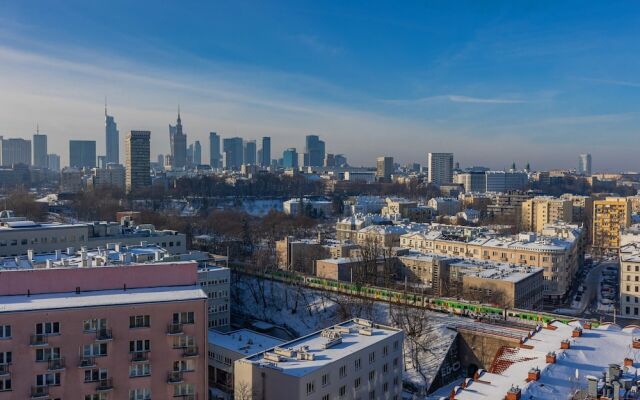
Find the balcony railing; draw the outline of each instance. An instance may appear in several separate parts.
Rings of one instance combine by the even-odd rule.
[[[193,357],[198,356],[198,347],[194,345],[190,345],[192,346],[187,346],[183,348],[183,356],[186,357]]]
[[[46,346],[48,343],[48,336],[44,334],[33,334],[35,335],[31,335],[30,342],[31,346]]]
[[[167,382],[171,384],[178,384],[183,382],[184,381],[183,377],[183,373],[180,371],[172,371],[168,373]]]
[[[32,386],[31,389],[31,398],[34,399],[47,398],[49,395],[49,387],[47,386]]]
[[[112,378],[99,379],[96,388],[97,391],[108,391],[113,389],[113,382]]]
[[[0,364],[0,376],[6,376],[10,374],[10,364]]]
[[[82,356],[80,357],[79,366],[81,368],[88,368],[93,367],[96,365],[95,358],[90,356]]]
[[[108,341],[113,339],[112,330],[107,328],[104,328],[96,330],[96,340],[99,341]]]
[[[148,361],[149,359],[149,351],[137,351],[131,353],[131,361],[134,362],[141,362]]]
[[[48,370],[50,371],[54,371],[63,370],[65,367],[65,361],[64,357],[60,357],[60,358],[53,359],[49,359],[48,362]]]
[[[184,333],[183,329],[183,325],[180,323],[172,323],[168,325],[167,330],[167,334],[170,335],[179,335]]]

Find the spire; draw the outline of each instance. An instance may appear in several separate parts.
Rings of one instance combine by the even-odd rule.
[[[107,97],[105,94],[105,117],[107,117]]]
[[[180,105],[178,105],[178,110],[177,123],[180,124],[181,124],[180,109]]]
[[[39,123],[37,123],[36,135],[37,134],[39,134]]]

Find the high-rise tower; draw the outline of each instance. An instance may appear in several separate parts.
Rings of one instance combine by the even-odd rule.
[[[106,151],[106,163],[119,163],[119,132],[115,121],[113,116],[108,115],[107,110],[106,101],[105,104],[105,129]]]
[[[178,113],[176,125],[174,126],[169,125],[171,154],[172,166],[174,168],[183,168],[186,166],[187,146],[187,139],[186,134],[183,133],[183,129],[181,121],[180,110],[178,107]]]

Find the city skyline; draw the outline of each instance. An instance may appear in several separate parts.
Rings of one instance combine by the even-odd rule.
[[[388,154],[400,163],[413,162],[425,163],[427,152],[453,152],[462,165],[482,164],[498,170],[530,162],[534,169],[575,168],[576,154],[592,153],[595,171],[640,170],[632,151],[638,143],[639,115],[636,107],[640,83],[634,68],[638,61],[637,27],[632,20],[633,3],[619,3],[613,6],[541,5],[473,5],[450,20],[448,6],[406,4],[406,8],[390,10],[380,3],[339,7],[309,5],[268,7],[256,4],[200,6],[199,13],[187,12],[194,7],[171,6],[153,7],[142,24],[127,23],[140,15],[130,7],[75,4],[71,2],[57,6],[55,17],[33,11],[32,3],[0,5],[0,82],[4,89],[0,97],[0,135],[30,139],[37,124],[50,136],[49,151],[68,159],[66,143],[71,138],[97,140],[99,154],[104,154],[103,102],[105,94],[120,131],[151,130],[152,154],[169,154],[165,125],[174,119],[176,103],[182,104],[182,117],[191,141],[207,142],[209,131],[216,131],[222,137],[273,138],[272,155],[278,155],[293,144],[300,150],[307,134],[320,135],[327,143],[327,153],[346,153],[353,165],[373,165],[378,155]],[[158,30],[166,15],[179,15],[190,23],[180,22],[181,35],[168,35]],[[210,33],[206,16],[215,11],[223,21]],[[238,21],[251,27],[246,37],[234,34]],[[360,31],[381,39],[373,48]],[[285,32],[278,26],[276,17],[291,23]],[[350,26],[340,30],[331,27],[337,24]],[[116,36],[102,39],[105,30]],[[265,36],[255,41],[257,31]]]

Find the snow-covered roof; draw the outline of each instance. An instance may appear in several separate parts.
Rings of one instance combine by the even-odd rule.
[[[144,288],[137,288],[110,290],[100,290],[96,291],[53,293],[29,295],[22,295],[0,296],[0,313],[36,311],[88,307],[112,306],[134,304],[157,303],[206,299],[206,295],[196,284],[186,286],[175,286]]]
[[[338,361],[349,355],[365,349],[397,334],[400,340],[402,336],[402,330],[374,324],[371,330],[371,335],[363,334],[357,331],[365,327],[354,320],[350,320],[342,323],[286,343],[281,344],[279,348],[297,350],[304,348],[306,353],[313,355],[313,359],[299,360],[295,357],[282,357],[280,362],[274,362],[264,357],[268,352],[262,352],[250,357],[241,360],[240,362],[248,362],[266,366],[274,366],[284,374],[300,377]],[[343,332],[340,334],[341,342],[330,346],[326,345],[331,339],[322,334],[328,330],[337,331],[342,328]]]
[[[208,342],[210,346],[218,346],[234,352],[250,356],[282,344],[284,340],[248,329],[241,329],[225,333],[212,330],[208,331]]]

